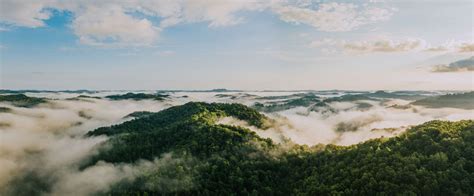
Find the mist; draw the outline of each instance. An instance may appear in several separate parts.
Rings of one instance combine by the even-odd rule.
[[[449,108],[439,108],[435,109],[409,105],[409,101],[393,99],[389,101],[369,101],[347,102],[337,102],[328,104],[335,112],[320,111],[320,112],[311,111],[310,107],[298,107],[283,111],[274,113],[265,114],[274,120],[270,128],[266,130],[259,129],[237,119],[228,117],[221,119],[218,123],[244,126],[254,131],[261,136],[280,143],[289,140],[295,143],[309,145],[324,144],[349,145],[356,144],[371,139],[385,137],[393,137],[403,132],[409,127],[433,120],[449,120],[453,121],[474,118],[474,110],[468,110]],[[362,103],[371,104],[370,108],[361,109],[357,107],[357,103]],[[396,107],[401,105],[404,107]]]
[[[31,108],[17,107],[6,102],[0,102],[0,107],[9,109],[0,113],[0,195],[26,195],[30,194],[43,195],[92,195],[109,191],[117,184],[132,181],[140,177],[142,172],[157,172],[161,169],[170,170],[176,165],[192,166],[198,164],[192,157],[176,157],[171,152],[151,161],[142,160],[129,164],[115,164],[99,162],[84,169],[80,166],[97,154],[108,138],[104,136],[94,137],[84,137],[86,133],[100,127],[119,124],[133,118],[123,118],[132,112],[141,111],[157,112],[172,106],[179,105],[192,101],[239,103],[252,107],[256,102],[265,101],[265,96],[288,96],[299,92],[272,92],[224,93],[186,92],[170,93],[170,97],[162,101],[144,100],[139,101],[129,100],[113,101],[102,97],[118,92],[103,92],[89,95],[103,98],[74,98],[82,94],[64,93],[33,93],[28,95],[48,98],[48,101]],[[264,113],[272,123],[268,129],[264,130],[248,125],[247,123],[231,117],[222,118],[218,123],[248,127],[262,137],[269,138],[278,143],[292,142],[298,144],[312,145],[323,144],[352,145],[375,138],[392,137],[404,132],[408,127],[432,120],[451,120],[474,119],[474,110],[446,108],[429,108],[411,105],[409,101],[398,99],[377,99],[373,100],[332,102],[325,107],[295,107],[281,111]],[[162,192],[172,192],[178,190],[194,188],[195,171],[190,168],[190,172],[177,177],[161,175],[146,185],[147,189]],[[341,95],[342,94],[319,95],[324,98]],[[269,99],[266,101],[285,100],[281,99]],[[359,107],[362,103],[366,107]]]
[[[83,137],[87,132],[99,127],[120,123],[130,119],[122,118],[133,111],[150,111],[155,112],[167,108],[170,104],[153,101],[113,101],[97,99],[58,100],[52,99],[45,103],[32,108],[16,107],[7,103],[0,103],[0,107],[11,108],[9,112],[0,113],[0,171],[0,195],[19,195],[29,193],[52,195],[66,195],[73,192],[77,195],[86,195],[107,190],[109,186],[123,179],[131,179],[133,166],[116,166],[104,163],[100,163],[81,171],[79,165],[98,152],[99,145],[107,140],[105,136],[95,137]],[[42,182],[45,184],[31,184],[35,182]],[[36,181],[31,179],[41,179]]]

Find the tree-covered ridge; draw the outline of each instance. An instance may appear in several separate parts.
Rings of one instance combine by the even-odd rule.
[[[105,97],[112,100],[130,100],[128,99],[135,100],[163,100],[169,96],[170,95],[162,94],[154,94],[136,93],[128,93],[124,94],[116,95],[110,95]]]
[[[47,103],[47,99],[44,98],[30,97],[23,94],[12,94],[10,95],[0,95],[0,102],[5,102],[10,103],[15,106],[20,107],[33,107],[39,104],[43,103]]]
[[[102,97],[94,96],[83,95],[79,95],[79,96],[71,98],[67,98],[66,100],[78,101],[90,99],[102,99]]]
[[[90,136],[105,134],[110,137],[100,152],[89,164],[99,161],[114,163],[133,163],[141,159],[152,160],[168,153],[179,159],[170,159],[172,164],[162,168],[144,170],[135,181],[116,184],[111,191],[112,194],[147,194],[238,195],[256,194],[261,195],[373,195],[377,194],[394,195],[472,195],[474,191],[474,121],[449,122],[445,121],[433,121],[414,127],[397,137],[376,139],[352,146],[345,147],[332,145],[311,147],[292,144],[275,144],[271,140],[261,138],[249,129],[215,123],[220,117],[232,116],[264,129],[267,118],[254,110],[239,104],[223,104],[189,103],[184,105],[174,107],[114,126],[101,128],[89,133]],[[163,182],[163,178],[173,182],[172,186]],[[188,186],[178,190],[177,186]]]
[[[282,111],[297,107],[308,107],[321,102],[321,98],[317,96],[312,93],[298,93],[300,94],[296,94],[284,96],[273,96],[257,98],[259,99],[268,100],[283,99],[285,100],[277,101],[272,101],[265,103],[256,102],[252,107],[257,110],[259,111],[266,112],[275,112]]]
[[[415,101],[411,104],[415,105],[419,105],[432,108],[438,108],[447,107],[465,109],[474,109],[474,91],[469,92],[456,94],[450,94],[427,98]]]
[[[379,194],[394,195],[398,194],[405,195],[472,195],[474,188],[474,121],[449,122],[443,121],[432,121],[412,128],[400,136],[388,139],[376,139],[348,147],[328,146],[323,151],[316,153],[309,153],[303,158],[296,158],[298,166],[291,164],[300,171],[292,172],[301,175],[294,178],[299,179],[296,192],[311,195],[370,195]]]
[[[8,107],[0,107],[0,113],[8,113],[12,111],[12,109]]]
[[[112,192],[117,194],[130,193],[166,193],[172,190],[178,190],[168,186],[146,186],[151,179],[176,178],[190,180],[186,175],[192,174],[193,184],[192,188],[178,191],[178,193],[208,194],[213,193],[231,193],[243,187],[247,187],[252,190],[256,190],[264,184],[268,186],[277,182],[282,176],[272,178],[271,175],[279,175],[277,171],[268,174],[266,181],[254,182],[256,181],[246,182],[246,178],[262,178],[264,173],[257,167],[274,163],[264,154],[275,146],[270,140],[258,137],[254,132],[244,128],[220,124],[216,124],[218,119],[225,116],[231,116],[245,121],[255,126],[264,128],[266,117],[251,109],[239,104],[218,104],[196,103],[191,102],[181,106],[173,107],[151,115],[126,122],[120,125],[97,129],[88,135],[96,135],[105,134],[111,136],[101,152],[93,158],[90,164],[100,161],[115,163],[132,163],[142,159],[151,160],[165,153],[173,153],[177,158],[188,160],[184,162],[180,162],[174,167],[168,168],[169,172],[158,170],[143,174],[133,183],[123,183],[115,186]],[[193,164],[187,164],[189,160]],[[176,172],[176,166],[180,168]],[[247,190],[241,189],[242,193]]]
[[[332,97],[324,100],[324,102],[328,103],[335,102],[344,102],[361,101],[370,100],[374,100],[373,98],[366,96],[368,95],[358,94],[346,94],[348,95],[344,95],[337,97]]]
[[[404,92],[402,91],[388,92],[380,90],[372,93],[367,93],[361,94],[361,95],[373,98],[390,99],[396,99],[415,100],[425,98],[426,98],[426,95],[423,95],[419,93],[421,92],[415,93],[417,92]]]
[[[154,112],[144,111],[135,111],[137,112],[133,112],[123,117],[124,118],[140,118],[152,115],[153,113]]]

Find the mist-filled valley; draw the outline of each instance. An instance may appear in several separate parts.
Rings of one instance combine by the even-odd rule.
[[[0,196],[100,196],[209,195],[223,196],[252,195],[364,196],[381,195],[474,196],[474,77],[473,0],[149,0],[0,0]]]
[[[276,195],[299,194],[372,194],[377,192],[409,194],[421,194],[438,193],[468,195],[473,193],[474,172],[473,147],[474,92],[419,91],[300,91],[296,92],[258,91],[253,92],[219,89],[208,91],[34,91],[15,91],[3,90],[0,95],[0,195],[82,195],[135,194],[271,194]]]

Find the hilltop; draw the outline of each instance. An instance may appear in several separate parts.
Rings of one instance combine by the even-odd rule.
[[[251,108],[238,104],[214,104],[192,102],[143,116],[119,125],[100,128],[90,132],[88,136],[106,135],[110,138],[99,153],[85,167],[101,161],[117,164],[122,163],[133,163],[142,159],[149,160],[162,157],[165,153],[172,153],[172,165],[166,167],[167,171],[153,170],[143,171],[139,178],[132,182],[123,182],[116,184],[108,194],[191,194],[200,195],[217,194],[221,195],[240,194],[287,195],[291,194],[314,195],[371,195],[376,193],[395,194],[439,194],[443,195],[462,194],[473,194],[474,170],[473,142],[474,138],[474,121],[462,121],[456,122],[434,121],[413,127],[398,137],[376,139],[346,147],[333,145],[308,147],[289,143],[278,144],[268,139],[262,138],[249,129],[216,123],[220,118],[231,116],[263,129],[268,127],[269,119]],[[174,183],[167,183],[159,179],[169,179]]]
[[[430,97],[412,102],[413,105],[419,105],[431,108],[437,108],[448,107],[452,108],[469,109],[474,109],[474,91],[469,92],[456,94],[450,94],[432,97]]]
[[[137,101],[140,100],[164,100],[164,99],[169,96],[165,94],[154,94],[136,93],[128,93],[124,94],[116,95],[110,95],[105,97],[112,100],[129,100],[129,99]]]
[[[0,95],[0,102],[5,102],[10,103],[15,106],[20,107],[27,107],[27,108],[36,106],[36,105],[44,103],[47,103],[47,99],[44,98],[30,97],[23,94],[12,94],[10,95]]]

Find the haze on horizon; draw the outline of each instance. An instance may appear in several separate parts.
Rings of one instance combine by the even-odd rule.
[[[82,0],[67,1],[55,0],[0,0],[0,89],[44,89],[53,90],[76,89],[209,89],[220,88],[250,90],[279,90],[304,89],[317,90],[334,89],[357,90],[474,90],[474,25],[473,2],[468,0],[399,1],[389,0],[346,1],[226,0],[191,0],[169,1],[165,0],[107,1],[98,2]]]

